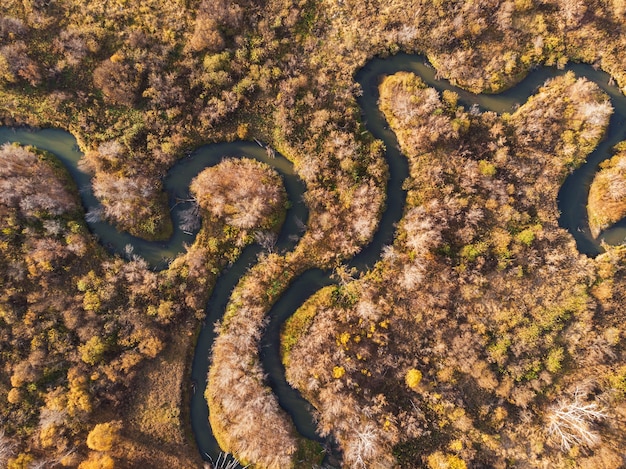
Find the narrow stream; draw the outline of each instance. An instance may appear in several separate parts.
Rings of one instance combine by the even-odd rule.
[[[467,107],[475,104],[485,111],[509,112],[526,101],[548,78],[562,74],[569,70],[598,84],[610,97],[615,110],[605,138],[584,164],[566,179],[559,193],[560,224],[574,236],[580,252],[593,257],[602,251],[599,242],[589,234],[586,210],[588,191],[599,162],[611,156],[610,148],[626,137],[626,99],[616,86],[609,85],[609,76],[586,65],[573,64],[562,70],[546,67],[538,68],[514,88],[498,95],[474,95],[435,78],[435,71],[419,56],[400,54],[389,58],[371,60],[355,77],[364,92],[358,100],[365,126],[374,136],[385,143],[390,177],[387,190],[387,206],[372,242],[348,263],[362,272],[377,261],[384,246],[392,242],[396,224],[402,216],[405,198],[402,183],[408,175],[408,163],[398,149],[398,142],[378,109],[378,85],[381,76],[403,71],[415,72],[429,85],[440,91],[446,89],[458,92],[460,103]],[[235,142],[206,145],[199,148],[189,157],[182,159],[170,171],[163,182],[173,207],[176,198],[187,198],[190,180],[203,169],[219,162],[224,156],[251,157],[269,164],[280,172],[292,205],[278,240],[277,248],[280,252],[292,249],[299,234],[299,221],[306,222],[308,213],[302,199],[305,188],[293,171],[291,164],[284,157],[269,158],[264,150],[254,143]],[[297,429],[302,435],[319,441],[307,402],[286,383],[279,350],[280,325],[309,297],[324,286],[333,283],[328,273],[310,269],[295,280],[270,312],[270,322],[260,348],[262,363],[281,405],[292,417]],[[203,396],[206,385],[210,349],[214,339],[213,324],[221,318],[232,290],[240,278],[255,261],[260,249],[256,245],[244,249],[241,258],[221,274],[206,307],[207,318],[198,338],[190,375],[197,388],[191,400],[191,423],[201,456],[215,459],[220,450],[210,430],[207,406]],[[17,142],[46,150],[56,155],[67,168],[79,188],[85,211],[100,207],[91,190],[90,175],[80,170],[77,164],[81,156],[74,138],[67,132],[56,129],[32,130],[0,127],[0,142]],[[106,222],[89,223],[89,228],[109,251],[123,255],[127,245],[132,245],[136,254],[144,258],[156,269],[162,269],[183,250],[183,243],[192,243],[196,234],[188,235],[178,228],[179,216],[186,204],[178,204],[171,211],[175,228],[172,238],[166,242],[148,242],[118,231]],[[612,244],[622,244],[626,238],[626,219],[602,234],[601,238]]]
[[[378,84],[381,76],[388,75],[402,71],[408,71],[420,76],[425,83],[439,91],[448,90],[456,92],[459,96],[459,103],[467,108],[477,104],[481,110],[488,110],[501,113],[514,111],[516,107],[525,103],[547,79],[573,71],[577,77],[585,77],[596,84],[609,96],[614,110],[604,139],[587,158],[587,162],[570,174],[563,183],[558,196],[558,205],[561,215],[559,220],[560,226],[567,229],[575,239],[579,252],[593,257],[602,252],[600,241],[604,240],[609,244],[623,244],[626,239],[626,218],[601,234],[598,240],[594,240],[589,231],[586,207],[589,188],[597,169],[599,163],[611,156],[611,148],[626,138],[626,99],[617,86],[611,83],[611,76],[586,64],[569,64],[562,71],[552,67],[538,67],[516,86],[502,93],[477,95],[453,86],[448,81],[435,79],[436,70],[431,67],[423,57],[405,54],[399,54],[389,58],[376,58],[367,63],[356,78],[363,90],[363,95],[359,101],[368,130],[376,137],[384,141],[388,149],[397,147],[397,142],[391,131],[386,129],[386,123],[377,108],[378,92]]]
[[[188,199],[190,181],[204,169],[220,162],[225,157],[249,157],[268,164],[279,172],[291,204],[276,244],[276,250],[287,251],[292,249],[301,233],[300,226],[308,220],[308,210],[303,201],[305,186],[294,172],[292,164],[279,153],[270,158],[265,150],[255,143],[239,142],[210,144],[200,147],[189,156],[178,161],[168,173],[164,181],[164,188],[168,194],[171,214],[174,225],[174,233],[168,241],[150,242],[119,231],[108,222],[88,222],[89,228],[103,246],[112,253],[124,256],[128,245],[133,246],[133,254],[142,257],[156,270],[167,268],[168,262],[184,251],[184,243],[191,244],[198,232],[188,234],[179,229],[180,213],[189,207],[189,203],[175,203],[180,199]],[[208,460],[208,455],[215,460],[220,451],[209,426],[207,405],[203,396],[206,386],[210,351],[215,336],[213,324],[221,318],[233,288],[256,259],[261,250],[259,246],[254,245],[246,247],[237,261],[223,271],[217,281],[206,307],[206,318],[197,340],[190,378],[195,385],[195,391],[191,396],[191,424],[201,456]],[[91,188],[91,175],[80,169],[78,163],[82,155],[73,136],[61,129],[44,129],[40,130],[0,127],[0,143],[15,142],[36,147],[54,154],[65,166],[77,185],[85,212],[101,207]],[[309,428],[314,428],[309,416]],[[301,427],[303,433],[307,433],[306,428]],[[308,431],[312,438],[316,435]]]

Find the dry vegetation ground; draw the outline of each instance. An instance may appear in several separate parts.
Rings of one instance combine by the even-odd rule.
[[[609,108],[594,86],[569,76],[553,83],[513,116],[477,115],[458,109],[453,99],[398,76],[384,109],[412,165],[407,208],[397,239],[369,275],[317,296],[321,306],[309,305],[301,334],[323,349],[300,355],[307,342],[295,340],[289,358],[293,381],[319,406],[321,429],[335,433],[343,446],[346,465],[506,466],[516,460],[529,466],[619,467],[624,453],[624,252],[615,248],[593,261],[577,255],[570,237],[556,226],[556,192],[567,169],[578,164],[599,138]],[[440,75],[473,91],[495,91],[516,83],[535,65],[581,60],[604,69],[626,90],[626,3],[622,0],[527,0],[261,1],[139,0],[75,1],[5,0],[0,7],[0,115],[2,123],[64,127],[76,136],[109,219],[122,228],[153,239],[169,233],[160,178],[183,153],[201,142],[261,138],[292,160],[306,184],[310,216],[306,233],[294,255],[267,258],[272,267],[283,266],[290,275],[242,279],[240,292],[247,302],[232,301],[231,322],[252,318],[247,337],[251,361],[266,312],[292,276],[311,266],[331,267],[355,254],[373,236],[384,202],[386,171],[382,148],[359,123],[354,74],[370,57],[403,51],[425,53]],[[158,275],[140,261],[114,260],[99,249],[81,222],[82,213],[69,210],[75,189],[62,190],[64,175],[51,177],[44,164],[35,175],[26,168],[0,173],[0,267],[2,288],[0,300],[0,463],[16,469],[38,464],[92,467],[137,466],[139,460],[158,467],[192,465],[193,452],[180,423],[188,342],[172,344],[195,328],[187,324],[200,316],[218,271],[237,256],[250,234],[205,213],[204,228],[188,251]],[[133,408],[118,436],[119,447],[87,442],[87,435]],[[587,443],[560,453],[558,438],[546,444],[548,424],[559,425]],[[237,438],[262,451],[249,458],[267,461],[272,458],[252,439],[268,435],[250,424],[248,433]],[[252,388],[262,396],[256,404],[274,409],[260,377]],[[607,408],[607,417],[596,418],[580,409],[593,404]],[[3,161],[33,158],[14,148],[3,152]],[[563,410],[582,418],[577,427],[569,424]],[[145,386],[163,380],[167,395]],[[46,204],[32,187],[46,188]],[[258,378],[258,362],[249,371]]]
[[[344,463],[349,467],[505,467],[509,464],[594,467],[595,463],[618,468],[623,464],[623,400],[616,397],[615,379],[623,362],[622,333],[610,318],[623,317],[624,309],[607,300],[624,288],[616,276],[609,287],[597,270],[623,257],[623,248],[615,248],[595,261],[577,253],[569,234],[558,226],[557,192],[567,172],[581,163],[603,135],[612,109],[596,86],[570,74],[550,81],[512,115],[479,114],[458,108],[453,94],[440,95],[412,74],[399,73],[382,81],[380,104],[409,161],[411,177],[404,183],[408,190],[406,210],[396,240],[373,270],[360,279],[322,290],[287,322],[283,338],[287,379],[317,407],[321,430],[337,437],[344,451]],[[580,458],[569,450],[582,451]]]

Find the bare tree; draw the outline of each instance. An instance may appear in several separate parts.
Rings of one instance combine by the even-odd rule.
[[[608,416],[603,409],[595,402],[587,402],[583,400],[583,393],[577,388],[573,395],[573,399],[569,400],[563,399],[552,408],[548,416],[548,423],[547,432],[560,446],[562,452],[568,452],[573,446],[578,445],[589,447],[593,447],[599,443],[600,437],[593,427],[593,423],[604,419]]]
[[[42,459],[40,460],[35,460],[29,463],[28,465],[28,469],[45,469],[50,467],[56,463],[48,460]]]
[[[41,411],[39,419],[39,424],[41,428],[56,425],[62,425],[67,417],[67,411],[64,409],[51,409],[45,406]]]
[[[220,452],[215,462],[212,461],[212,458],[208,457],[211,459],[211,463],[205,463],[205,469],[235,469],[240,466],[240,462],[236,459],[235,455],[231,455],[230,453],[226,453]],[[243,469],[249,468],[249,464],[243,467]]]
[[[99,206],[100,207],[90,207],[86,213],[85,215],[85,219],[87,223],[97,223],[101,221],[103,217],[104,211],[103,207]]]
[[[346,460],[350,462],[352,467],[357,468],[367,468],[378,451],[378,436],[373,425],[368,423],[364,428],[356,432],[356,438],[352,445],[346,450]]]
[[[354,268],[349,268],[344,265],[339,265],[333,273],[333,277],[338,280],[341,285],[345,286],[352,282],[356,280],[357,270]]]
[[[2,17],[0,20],[0,38],[5,39],[12,36],[21,36],[25,33],[27,29],[22,20],[17,18],[9,17]]]
[[[189,208],[180,211],[180,216],[179,227],[183,232],[188,233],[192,233],[200,228],[201,224],[201,219],[199,213],[199,207],[197,203],[193,203]]]
[[[254,234],[256,242],[263,248],[270,253],[274,251],[275,245],[277,241],[277,237],[276,233],[269,231],[256,231]]]
[[[4,79],[13,82],[20,78],[26,80],[34,87],[41,82],[41,74],[39,65],[28,56],[28,46],[22,41],[15,41],[0,48],[0,54],[5,58],[5,63],[3,73]]]

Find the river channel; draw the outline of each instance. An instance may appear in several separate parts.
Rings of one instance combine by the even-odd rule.
[[[449,89],[459,94],[459,103],[467,107],[476,105],[482,110],[510,112],[523,103],[548,79],[571,70],[579,77],[583,76],[594,82],[609,95],[614,109],[605,138],[588,157],[586,162],[566,179],[559,193],[558,204],[561,215],[559,223],[572,234],[581,253],[594,257],[602,251],[599,241],[592,238],[589,231],[586,208],[589,187],[600,162],[611,156],[611,148],[626,137],[626,98],[616,86],[610,84],[610,76],[587,65],[573,64],[562,70],[541,66],[512,89],[497,95],[476,95],[453,86],[448,81],[435,79],[436,71],[420,56],[400,54],[392,57],[371,59],[356,75],[363,92],[358,101],[365,126],[376,138],[384,141],[389,172],[386,207],[374,238],[360,253],[349,261],[349,266],[364,271],[378,260],[382,248],[392,242],[396,224],[401,219],[405,198],[402,183],[408,175],[408,163],[398,149],[398,142],[378,109],[378,86],[381,76],[403,71],[413,72],[439,91]],[[90,230],[109,251],[123,256],[128,245],[133,246],[133,253],[142,257],[155,269],[162,269],[184,249],[184,243],[192,243],[196,233],[188,234],[178,228],[179,217],[186,204],[175,204],[176,199],[187,198],[191,179],[206,167],[219,163],[225,156],[253,158],[271,165],[279,171],[292,204],[276,246],[277,251],[287,251],[294,247],[302,222],[307,223],[308,212],[302,200],[305,187],[293,170],[291,163],[281,156],[270,158],[265,150],[255,143],[235,142],[204,145],[175,164],[163,182],[169,197],[175,230],[170,240],[163,242],[148,242],[119,231],[106,222],[88,222]],[[290,414],[298,431],[304,436],[319,441],[308,403],[286,383],[279,353],[280,324],[302,305],[305,300],[321,288],[333,282],[327,272],[309,270],[296,279],[270,311],[270,321],[261,345],[261,361],[282,407]],[[209,365],[209,354],[214,338],[213,324],[221,318],[232,290],[242,276],[255,261],[260,250],[259,246],[248,246],[237,261],[221,274],[206,307],[207,315],[197,341],[190,377],[197,386],[191,398],[191,424],[200,454],[205,459],[216,458],[220,450],[211,432],[204,393]],[[80,169],[77,163],[82,155],[73,136],[64,131],[56,129],[35,130],[0,127],[0,142],[15,142],[40,148],[56,155],[66,167],[79,188],[82,202],[86,211],[97,209],[99,204],[91,189],[91,176]],[[599,237],[610,244],[622,244],[626,238],[626,220],[622,220]]]

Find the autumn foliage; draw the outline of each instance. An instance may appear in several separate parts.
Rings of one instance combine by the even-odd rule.
[[[473,464],[497,465],[510,458],[535,464],[543,460],[556,467],[566,463],[562,453],[538,444],[546,439],[541,418],[553,412],[550,401],[567,399],[563,391],[592,372],[602,371],[604,378],[576,397],[579,407],[595,408],[592,391],[608,396],[612,391],[606,380],[618,358],[617,342],[605,343],[611,327],[607,317],[623,313],[595,302],[588,286],[598,281],[595,262],[577,253],[567,233],[558,226],[557,196],[560,181],[600,141],[612,110],[596,86],[568,74],[550,81],[513,114],[475,113],[457,106],[455,97],[429,88],[412,74],[400,73],[385,79],[380,86],[380,105],[409,161],[407,206],[393,246],[384,250],[381,261],[362,278],[322,290],[288,320],[284,333],[286,377],[318,408],[322,433],[331,433],[341,442],[347,467],[468,467]],[[595,440],[594,418],[581,422],[580,433],[563,423],[561,430],[573,441],[591,434],[588,448],[601,446],[618,460],[617,453],[608,449],[619,433],[621,418],[605,423],[605,440]],[[595,351],[601,342],[604,352]]]
[[[603,229],[607,228],[616,222],[622,219],[626,213],[626,167],[625,160],[626,154],[622,148],[625,145],[621,144],[619,152],[609,160],[602,163],[601,168],[590,187],[588,204],[587,208],[590,228],[593,236],[597,237]]]
[[[274,228],[282,221],[281,216],[284,210],[286,201],[286,195],[279,175],[266,165],[250,159],[227,159],[216,166],[205,170],[194,179],[190,188],[192,192],[199,194],[197,201],[198,205],[213,216],[224,220],[227,224],[232,225],[240,229],[249,229],[266,230]]]
[[[111,2],[64,0],[2,0],[0,12],[0,123],[64,128],[76,136],[105,219],[134,234],[153,239],[165,239],[172,231],[161,180],[176,160],[203,143],[257,138],[288,157],[306,184],[307,228],[294,253],[266,256],[237,287],[213,350],[211,413],[221,443],[259,465],[289,467],[300,440],[265,383],[257,348],[271,304],[306,267],[334,268],[360,251],[373,237],[385,205],[385,147],[367,132],[358,106],[355,73],[373,57],[406,52],[424,54],[438,76],[474,92],[505,90],[521,80],[536,66],[584,62],[607,72],[622,91],[626,89],[626,3],[622,0],[443,0],[191,1],[131,0]],[[437,93],[412,74],[397,74],[384,81],[380,106],[409,163],[406,206],[394,240],[384,249],[379,263],[359,277],[322,290],[298,312],[285,331],[287,375],[318,410],[320,432],[338,440],[347,467],[624,466],[624,250],[615,246],[593,260],[577,253],[570,235],[558,226],[557,192],[564,177],[584,159],[602,137],[612,106],[594,84],[569,74],[546,84],[516,110],[504,115],[461,108],[454,92]],[[192,195],[200,202],[189,221],[202,225],[195,241],[160,273],[131,253],[124,259],[106,254],[86,228],[74,186],[48,155],[16,146],[2,146],[0,156],[0,466],[16,467],[69,466],[192,467],[200,459],[184,430],[189,349],[217,275],[257,236],[279,228],[285,203],[276,177],[250,163],[227,163],[200,176]],[[589,211],[596,234],[623,213],[618,159],[606,164],[592,189]],[[87,435],[114,415],[124,416],[122,434],[136,436],[115,454],[89,449]]]

